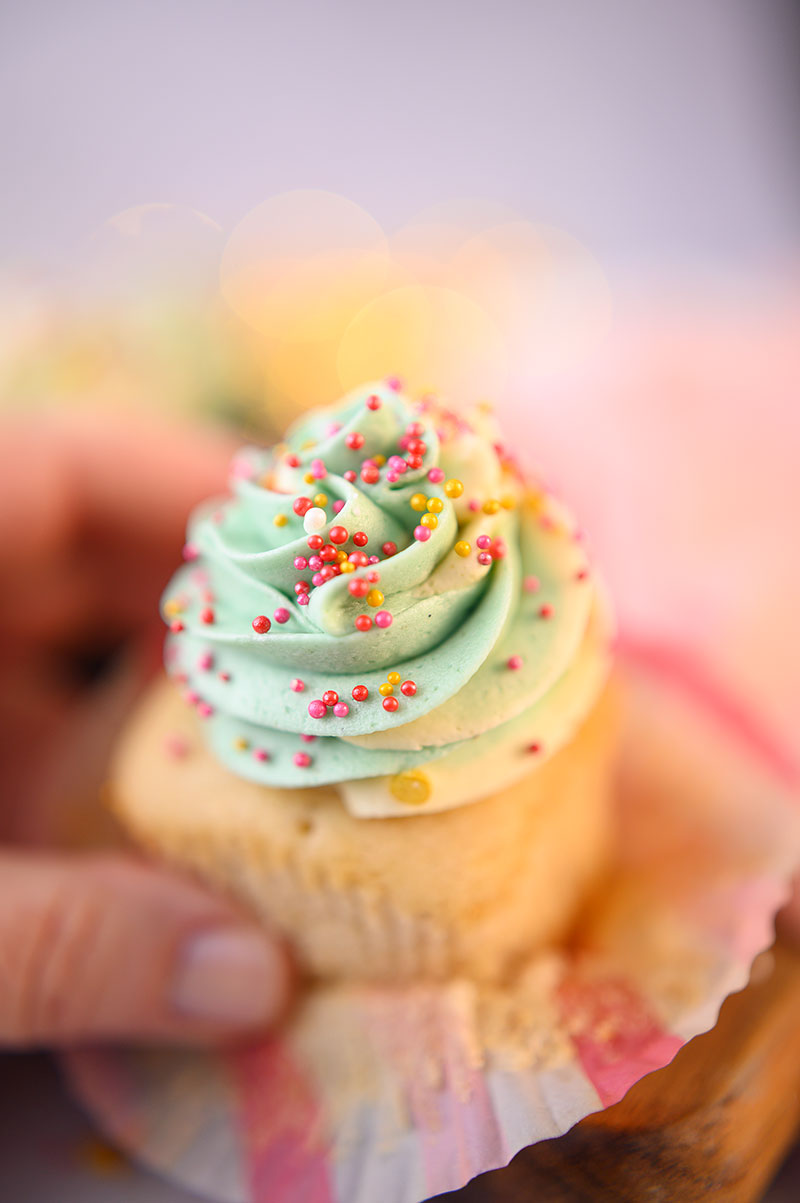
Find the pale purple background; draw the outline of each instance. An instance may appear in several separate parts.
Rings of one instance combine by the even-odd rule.
[[[77,258],[86,236],[113,213],[136,204],[163,200],[204,210],[226,229],[272,192],[301,187],[328,188],[362,203],[388,228],[434,202],[472,195],[509,203],[526,217],[567,229],[599,258],[610,278],[704,271],[725,278],[782,273],[800,250],[800,174],[797,147],[799,16],[790,0],[492,0],[409,0],[393,4],[296,0],[286,3],[141,0],[126,5],[95,0],[0,0],[0,269],[52,269]],[[166,1202],[185,1197],[143,1175],[103,1181],[75,1169],[72,1155],[86,1124],[60,1097],[47,1064],[19,1057],[0,1061],[0,1195],[33,1203]],[[772,1199],[797,1198],[796,1187],[788,1183]]]

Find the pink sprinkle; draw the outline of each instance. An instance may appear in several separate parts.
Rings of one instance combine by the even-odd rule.
[[[336,423],[334,422],[329,425],[327,429],[327,437],[332,437],[336,435],[342,428],[340,423]]]
[[[545,604],[540,607],[539,612],[540,617],[544,619],[548,619],[553,616],[554,611],[553,606],[549,604]]]
[[[324,566],[324,562],[320,556],[315,554],[308,558],[308,567],[314,572],[320,572]]]
[[[333,712],[335,716],[341,718],[346,717],[349,713],[349,707],[347,703],[339,701],[333,708]]]
[[[310,600],[308,593],[303,593],[297,597],[297,604],[301,606],[307,606]]]
[[[402,379],[396,376],[391,376],[386,378],[386,384],[392,391],[399,392],[402,390],[403,384]]]
[[[231,466],[231,474],[234,478],[241,479],[252,479],[255,474],[255,466],[246,458],[240,455],[234,457]]]
[[[188,562],[197,559],[199,555],[199,550],[195,543],[187,542],[183,548],[183,559]]]
[[[295,692],[302,692],[305,688],[305,684],[303,680],[298,678],[294,678],[291,683],[291,689]]]
[[[311,765],[312,761],[311,757],[306,752],[298,752],[294,754],[293,760],[295,765],[300,768],[307,768]]]
[[[377,571],[373,569],[365,574],[367,581],[371,583],[376,584],[380,581],[380,575]]]
[[[427,472],[428,480],[432,483],[436,484],[440,483],[444,480],[445,474],[443,470],[439,467],[433,467]]]
[[[225,671],[220,671],[218,675],[219,680],[226,683],[230,681],[230,673]]]
[[[376,564],[380,562],[380,558],[377,555],[371,554],[368,561],[371,564]]]
[[[488,550],[491,546],[492,541],[490,537],[486,535],[480,535],[476,540],[477,547],[482,550]]]
[[[386,478],[387,482],[392,483],[396,483],[400,478],[398,474],[395,470],[389,470],[386,474]]]
[[[414,529],[414,538],[420,542],[427,542],[431,536],[431,532],[429,528],[425,526],[419,525]]]
[[[327,578],[322,575],[322,570],[314,573],[312,577],[312,584],[317,587],[324,583]]]
[[[341,499],[336,499],[333,503],[332,509],[334,514],[337,515],[344,507],[345,501]]]
[[[168,735],[165,741],[165,749],[170,756],[175,759],[182,759],[188,754],[189,748],[189,744],[184,736],[178,734]]]
[[[303,742],[307,743],[311,743],[315,741],[317,737],[312,734],[301,734],[300,738]]]
[[[273,616],[276,623],[284,624],[290,620],[290,613],[285,607],[279,607],[275,609]]]
[[[488,566],[492,564],[493,558],[490,552],[486,551],[482,551],[477,554],[477,562],[483,566]]]
[[[199,694],[192,690],[187,690],[184,696],[185,702],[190,705],[196,705],[200,700]]]
[[[523,664],[523,660],[521,656],[517,654],[510,656],[507,662],[507,667],[511,670],[517,670],[521,668]]]
[[[468,502],[468,509],[472,512],[478,512],[480,509],[480,503],[477,499],[473,499]]]
[[[496,538],[493,543],[491,548],[492,554],[495,559],[503,559],[507,554],[507,546],[505,542],[502,538]]]
[[[526,592],[530,593],[534,593],[538,591],[540,587],[540,581],[535,575],[526,575],[523,581],[523,587]]]
[[[198,714],[203,718],[209,718],[213,713],[213,708],[206,702],[200,702],[197,707]]]
[[[312,700],[308,706],[308,712],[311,717],[315,719],[320,719],[326,717],[327,709],[324,703],[320,700]]]
[[[394,454],[388,457],[387,467],[401,474],[405,472],[407,468],[404,460],[399,455]]]
[[[213,667],[214,661],[213,656],[211,652],[205,652],[198,658],[198,669],[205,671],[209,670]]]
[[[295,568],[299,571],[304,571],[308,566],[308,559],[303,556],[296,556],[293,562]]]
[[[311,460],[310,470],[315,479],[319,480],[324,479],[327,474],[327,471],[324,463],[319,457]]]
[[[393,621],[393,616],[388,611],[379,611],[375,616],[375,624],[380,628],[385,629],[391,626]]]
[[[255,748],[253,751],[253,755],[254,759],[260,762],[264,762],[270,759],[268,752],[262,748]]]

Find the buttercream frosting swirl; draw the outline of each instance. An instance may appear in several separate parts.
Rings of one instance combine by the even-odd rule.
[[[364,817],[426,813],[470,802],[513,781],[563,744],[592,705],[608,670],[609,619],[572,518],[547,492],[524,482],[485,408],[460,417],[431,401],[413,402],[388,384],[373,384],[349,394],[339,405],[303,416],[278,448],[245,448],[233,462],[230,497],[204,504],[191,516],[185,558],[161,604],[171,629],[166,649],[167,666],[203,718],[212,748],[229,770],[271,788],[337,785],[349,810]]]

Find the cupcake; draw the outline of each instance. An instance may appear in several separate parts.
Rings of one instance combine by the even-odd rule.
[[[608,608],[570,514],[537,483],[525,480],[485,406],[460,415],[430,400],[414,403],[389,384],[358,389],[334,407],[306,414],[274,449],[246,448],[233,461],[229,496],[203,505],[191,516],[183,561],[164,596],[167,678],[152,689],[121,741],[112,778],[115,809],[136,839],[151,851],[234,895],[289,938],[305,968],[314,976],[382,979],[465,975],[484,980],[501,980],[521,957],[562,937],[607,863],[610,840],[609,789],[615,742],[615,709],[609,679],[611,626]]]

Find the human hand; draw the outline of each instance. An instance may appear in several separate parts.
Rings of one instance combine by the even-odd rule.
[[[185,879],[121,853],[62,851],[84,819],[75,803],[98,795],[109,747],[135,696],[159,662],[162,634],[157,616],[157,599],[179,555],[187,513],[193,502],[222,489],[231,448],[223,437],[146,419],[92,413],[5,417],[0,422],[0,896],[0,1045],[21,1046],[106,1038],[199,1041],[229,1036],[276,1020],[287,1002],[290,975],[284,950],[231,904]]]

